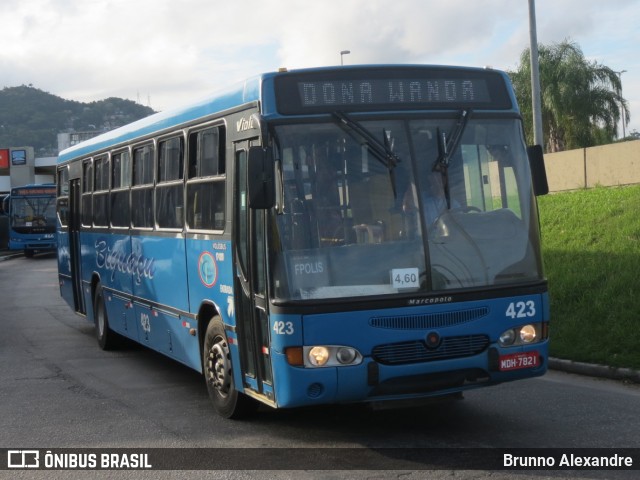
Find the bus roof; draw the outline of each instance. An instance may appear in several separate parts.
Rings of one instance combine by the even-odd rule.
[[[77,157],[90,155],[94,152],[132,140],[143,137],[149,134],[190,122],[214,113],[221,112],[260,99],[260,87],[261,79],[266,75],[261,75],[247,80],[233,87],[214,96],[210,96],[186,107],[169,110],[157,113],[110,131],[87,140],[64,150],[59,154],[57,163],[60,164]]]
[[[263,115],[277,114],[276,100],[272,91],[275,77],[292,79],[316,78],[322,79],[333,78],[334,74],[356,78],[360,74],[376,71],[378,75],[401,71],[410,72],[437,70],[441,73],[448,72],[459,74],[471,73],[477,76],[493,75],[503,77],[501,84],[508,80],[506,73],[496,70],[471,67],[442,66],[437,65],[353,65],[347,66],[320,67],[264,73],[248,79],[190,105],[154,114],[129,124],[97,136],[62,151],[56,163],[61,164],[73,159],[90,155],[105,149],[116,147],[130,141],[187,124],[210,115],[230,110],[252,102],[260,102]],[[516,104],[513,94],[509,91],[509,107]],[[262,89],[266,83],[272,88]],[[315,113],[311,109],[306,113]]]

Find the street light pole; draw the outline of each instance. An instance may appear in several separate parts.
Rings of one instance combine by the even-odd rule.
[[[344,65],[343,59],[344,55],[352,53],[349,51],[351,50],[342,50],[341,52],[340,50],[341,60],[341,65]]]
[[[531,83],[532,97],[532,105],[534,132],[534,145],[540,145],[544,150],[544,143],[542,126],[541,99],[539,73],[539,59],[536,27],[535,4],[535,0],[529,0],[530,48]]]

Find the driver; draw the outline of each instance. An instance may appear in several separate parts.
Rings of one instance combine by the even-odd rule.
[[[431,226],[448,207],[441,173],[436,171],[429,171],[424,189],[421,189],[422,203],[427,226]],[[415,184],[412,184],[405,193],[403,201],[403,211],[409,215],[414,215],[418,208],[417,194]]]

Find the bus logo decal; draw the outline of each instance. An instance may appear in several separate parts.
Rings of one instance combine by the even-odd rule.
[[[204,252],[199,256],[198,266],[198,270],[201,282],[207,287],[210,288],[216,284],[217,280],[218,273],[217,266],[215,260],[213,256],[210,252]]]
[[[236,122],[236,126],[237,132],[242,132],[254,129],[257,127],[254,123],[254,117],[252,116],[248,119],[244,117],[243,117]]]
[[[96,255],[96,264],[98,268],[104,268],[108,271],[111,271],[111,279],[113,282],[116,272],[124,273],[133,276],[137,285],[141,284],[142,277],[152,280],[154,276],[154,258],[147,258],[141,253],[133,253],[128,254],[116,246],[110,248],[105,240],[98,240],[95,245]]]

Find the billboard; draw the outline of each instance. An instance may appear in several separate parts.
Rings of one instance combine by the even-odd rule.
[[[26,165],[27,163],[27,151],[23,149],[12,149],[11,152],[11,165],[13,166]]]
[[[8,149],[0,149],[0,169],[7,169],[9,168],[9,164],[10,150]]]

